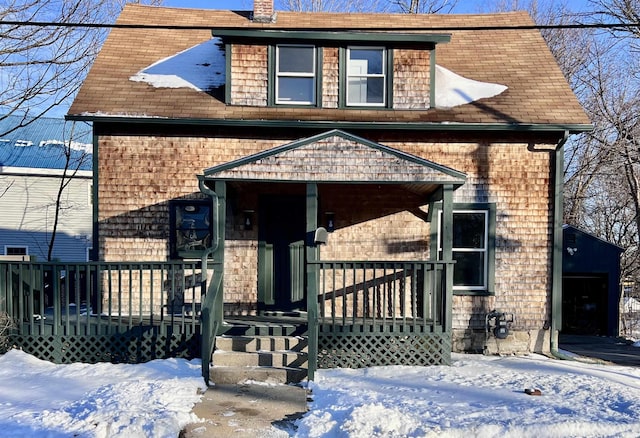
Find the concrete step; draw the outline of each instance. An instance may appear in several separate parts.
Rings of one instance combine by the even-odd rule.
[[[213,355],[212,365],[217,366],[232,366],[243,367],[260,366],[283,367],[307,367],[307,354],[299,352],[281,351],[240,352],[234,351],[216,350]]]
[[[234,336],[225,335],[217,337],[210,370],[210,380],[215,384],[228,384],[241,383],[247,380],[274,383],[299,383],[307,377],[308,357],[307,351],[308,347],[308,339],[297,336]]]
[[[307,352],[308,343],[307,338],[292,336],[223,336],[216,337],[216,349],[227,351],[250,352],[273,351],[278,351]]]
[[[251,381],[279,384],[299,383],[307,377],[307,369],[282,367],[278,368],[274,367],[233,367],[213,366],[210,371],[210,379],[215,385],[228,384],[236,384]]]

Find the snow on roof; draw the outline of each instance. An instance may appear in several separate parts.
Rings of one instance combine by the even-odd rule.
[[[200,91],[209,91],[224,85],[225,81],[225,57],[224,46],[220,38],[212,38],[212,39],[159,61],[145,68],[129,79],[133,81],[145,82],[157,88],[190,88]]]
[[[143,82],[157,88],[190,88],[200,91],[207,91],[225,85],[225,54],[223,44],[219,37],[212,39],[172,56],[163,59],[147,67],[130,77],[130,81]],[[463,77],[437,64],[436,69],[436,107],[445,109],[470,103],[479,99],[493,97],[505,91],[507,87],[503,85],[477,81]]]
[[[483,98],[489,98],[500,94],[508,88],[503,85],[473,80],[461,76],[439,65],[436,65],[435,86],[436,84],[436,108],[450,108],[470,103]]]
[[[93,149],[91,125],[83,122],[75,125],[62,119],[42,117],[31,121],[27,125],[11,131],[14,127],[24,123],[22,117],[13,115],[0,117],[0,133],[12,131],[0,137],[0,167],[5,167],[41,169],[64,169],[66,159],[64,154],[65,148],[69,147],[71,151],[71,164],[81,170],[91,171]]]

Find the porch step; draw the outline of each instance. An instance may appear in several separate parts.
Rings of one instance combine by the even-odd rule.
[[[225,335],[216,337],[216,348],[213,354],[210,372],[210,378],[213,383],[220,384],[240,383],[249,380],[260,381],[272,383],[297,383],[305,379],[307,375],[307,339],[303,337],[281,336],[236,336]]]

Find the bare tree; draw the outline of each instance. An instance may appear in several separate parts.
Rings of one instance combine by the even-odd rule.
[[[398,8],[400,12],[414,14],[423,13],[423,14],[446,13],[450,13],[457,4],[459,0],[392,0],[392,3]]]
[[[369,1],[349,0],[276,0],[276,8],[280,10],[302,12],[384,12],[388,10],[387,0],[373,0]]]
[[[0,25],[0,119],[10,115],[20,115],[23,120],[12,129],[23,126],[66,101],[76,93],[97,53],[106,34],[106,29],[64,26],[36,26],[27,24],[37,22],[53,22],[62,24],[79,23],[112,23],[124,4],[125,0],[0,0],[0,20],[20,23]],[[145,3],[157,4],[162,0],[153,0]]]
[[[391,12],[414,13],[446,13],[451,12],[459,0],[371,0],[367,1],[355,0],[277,0],[276,5],[278,9],[290,11],[321,12]]]
[[[61,148],[65,161],[64,168],[59,183],[54,206],[54,217],[48,245],[47,261],[53,260],[53,252],[58,228],[62,211],[67,207],[63,199],[63,195],[66,189],[76,176],[78,172],[88,161],[92,159],[92,155],[82,147],[78,153],[73,152],[78,150],[74,145],[74,139],[76,135],[76,129],[80,129],[77,122],[71,122],[72,124],[70,131],[69,139],[65,139]]]

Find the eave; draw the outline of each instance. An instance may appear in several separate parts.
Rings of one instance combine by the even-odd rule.
[[[439,43],[448,43],[451,39],[451,34],[438,34],[403,32],[374,32],[346,30],[339,31],[334,29],[330,30],[274,29],[221,28],[215,28],[211,30],[213,36],[231,40],[276,40],[280,41],[287,40],[305,41],[310,40],[315,42],[326,41],[338,41],[348,43],[365,43],[370,44],[374,42],[378,44],[428,45],[432,47]]]
[[[112,115],[90,115],[66,115],[66,120],[108,123],[183,125],[190,125],[220,127],[253,127],[276,128],[334,129],[351,130],[362,130],[419,131],[459,132],[466,131],[517,132],[566,132],[573,134],[592,131],[594,127],[590,124],[538,124],[522,123],[514,124],[489,123],[407,122],[348,121],[314,120],[274,120],[260,119],[256,120],[244,119],[216,119],[145,117],[120,116]]]

